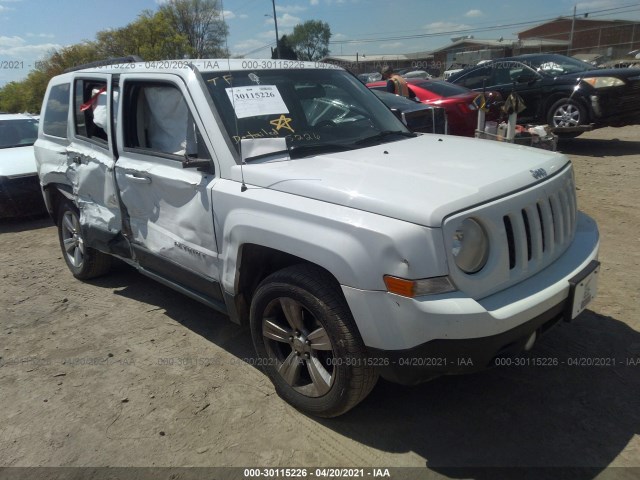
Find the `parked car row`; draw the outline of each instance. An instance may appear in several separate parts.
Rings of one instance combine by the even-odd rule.
[[[408,88],[415,95],[415,99],[425,104],[444,108],[447,114],[450,134],[464,136],[474,136],[477,120],[477,106],[473,101],[478,97],[478,93],[464,87],[459,86],[440,80],[407,79]],[[367,83],[368,87],[374,90],[386,90],[386,81]]]
[[[570,57],[554,54],[531,54],[497,59],[454,73],[448,81],[480,93],[486,89],[498,92],[505,98],[514,91],[522,98],[526,107],[518,116],[519,121],[527,123],[547,124],[558,130],[559,135],[574,136],[589,128],[630,125],[640,123],[640,69],[629,68],[621,69],[596,69],[592,65]]]

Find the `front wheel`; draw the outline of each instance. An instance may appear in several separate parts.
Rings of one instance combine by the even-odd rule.
[[[84,280],[96,277],[107,273],[111,266],[111,257],[104,253],[86,246],[82,233],[79,218],[79,213],[76,207],[71,203],[65,200],[60,207],[58,218],[58,228],[59,240],[62,251],[63,257],[69,269],[76,278]]]
[[[250,316],[252,337],[259,363],[274,385],[279,395],[286,401],[301,411],[321,417],[333,417],[345,413],[366,397],[377,382],[377,372],[367,360],[366,350],[345,300],[335,279],[322,269],[307,265],[295,265],[272,274],[261,283],[252,299]]]
[[[555,102],[548,111],[547,120],[548,124],[554,128],[577,127],[587,123],[587,118],[586,109],[578,102],[569,98],[564,98]]]

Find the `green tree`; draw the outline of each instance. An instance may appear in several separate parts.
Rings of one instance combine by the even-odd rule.
[[[98,32],[96,36],[96,45],[101,58],[109,58],[136,55],[145,60],[157,60],[183,58],[192,54],[192,50],[186,37],[173,29],[169,19],[164,11],[153,12],[145,9],[139,16],[137,20],[122,28],[102,31]]]
[[[218,0],[168,0],[160,8],[160,12],[164,13],[174,31],[186,37],[192,50],[192,55],[196,58],[204,58],[225,57],[229,54],[224,46],[226,37],[228,33],[228,28],[222,17]]]
[[[316,20],[310,20],[295,26],[293,32],[288,38],[290,44],[297,55],[298,59],[308,61],[316,61],[328,55],[329,51],[328,45],[331,36],[331,32],[328,23]]]
[[[282,37],[278,40],[279,54],[279,59],[297,60],[298,58],[296,53],[291,46],[289,39],[286,35],[282,35]],[[278,53],[275,48],[272,48],[272,59],[276,59]]]

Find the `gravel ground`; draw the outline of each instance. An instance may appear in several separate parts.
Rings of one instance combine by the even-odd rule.
[[[558,365],[500,367],[475,375],[442,378],[416,387],[401,387],[381,381],[370,396],[349,414],[333,420],[318,420],[302,415],[279,399],[267,378],[251,364],[252,349],[249,334],[215,312],[120,265],[108,276],[85,283],[75,280],[67,270],[59,250],[56,230],[47,217],[0,222],[0,466],[341,466],[428,467],[433,477],[480,478],[486,466],[587,466],[580,478],[593,478],[608,467],[638,467],[634,469],[612,469],[621,478],[640,477],[640,301],[640,211],[636,206],[640,176],[640,126],[593,131],[559,145],[575,164],[580,208],[597,220],[602,238],[599,296],[574,323],[559,325],[539,341],[529,358],[549,359]]]

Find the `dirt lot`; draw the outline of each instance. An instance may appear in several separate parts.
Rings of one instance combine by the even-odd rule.
[[[560,145],[575,163],[580,207],[598,221],[602,236],[600,295],[575,323],[559,325],[537,344],[532,356],[558,359],[559,366],[515,366],[498,368],[476,375],[442,378],[411,389],[380,382],[372,394],[351,413],[334,420],[318,420],[302,415],[279,399],[265,375],[243,360],[253,355],[249,335],[224,317],[140,275],[122,264],[111,275],[85,284],[73,279],[61,258],[55,229],[47,218],[1,222],[0,228],[0,466],[404,466],[427,467],[435,477],[481,478],[484,466],[587,466],[579,478],[593,478],[606,467],[639,467],[613,470],[622,478],[640,477],[640,210],[637,206],[640,180],[640,126],[596,131]],[[584,365],[568,365],[578,358]]]

